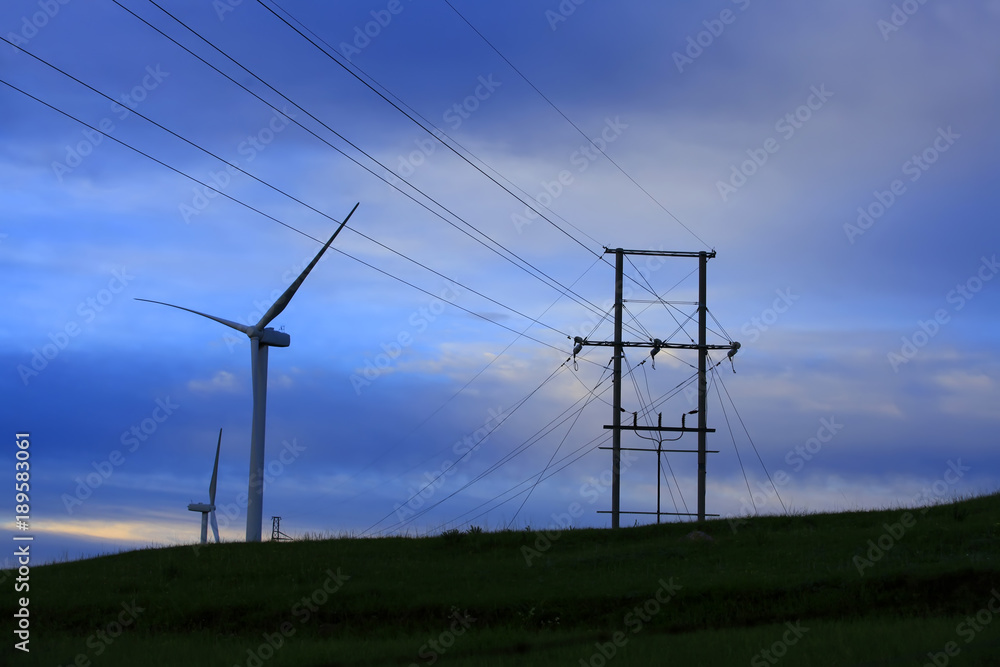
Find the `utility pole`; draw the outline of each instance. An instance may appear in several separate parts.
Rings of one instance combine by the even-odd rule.
[[[705,512],[707,469],[706,437],[707,433],[707,388],[706,367],[707,363],[706,332],[707,308],[707,268],[708,254],[702,250],[699,254],[699,304],[698,308],[699,318],[698,329],[699,333],[698,348],[698,508],[698,521],[705,521]]]
[[[624,355],[622,336],[623,306],[623,271],[624,251],[620,248],[614,251],[616,256],[614,323],[613,394],[613,415],[612,426],[613,430],[612,497],[612,528],[619,529],[620,497],[621,421],[621,362]]]
[[[271,541],[290,541],[293,539],[280,531],[280,523],[281,517],[277,516],[272,516],[272,530]]]
[[[605,254],[615,253],[615,272],[614,341],[589,341],[578,336],[574,340],[577,351],[584,345],[613,347],[613,408],[612,423],[603,428],[612,430],[612,506],[610,512],[599,511],[612,514],[612,528],[620,528],[620,493],[621,451],[651,451],[657,453],[657,507],[655,512],[630,511],[625,514],[656,514],[658,523],[661,515],[693,516],[689,513],[668,513],[660,511],[659,484],[660,456],[664,453],[698,453],[698,494],[697,519],[703,522],[708,515],[706,511],[707,453],[718,453],[707,449],[707,434],[716,431],[707,427],[707,356],[709,350],[729,350],[729,358],[741,347],[737,341],[724,345],[708,345],[707,340],[707,260],[715,257],[715,251],[685,252],[617,249],[605,249]],[[698,258],[699,265],[698,344],[665,342],[657,338],[647,341],[623,341],[623,264],[625,255]],[[662,426],[662,413],[657,426],[639,426],[634,412],[632,426],[622,426],[621,418],[622,361],[626,347],[649,347],[654,355],[662,349],[696,349],[698,353],[697,380],[698,390],[697,427],[677,426]],[[698,432],[697,450],[663,449],[661,440],[656,449],[621,447],[621,434],[623,430],[662,432]]]

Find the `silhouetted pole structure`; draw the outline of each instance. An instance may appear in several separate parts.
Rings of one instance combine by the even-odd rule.
[[[603,428],[612,430],[612,506],[610,511],[599,511],[612,514],[612,528],[620,528],[620,494],[621,450],[657,452],[657,512],[623,512],[627,514],[656,514],[658,523],[662,514],[688,516],[692,513],[666,513],[660,511],[659,485],[660,455],[664,453],[698,453],[698,494],[697,519],[703,522],[707,517],[706,510],[707,454],[717,451],[707,449],[707,434],[716,430],[707,428],[707,355],[709,350],[729,350],[729,357],[733,356],[740,346],[736,341],[726,345],[707,345],[707,260],[715,257],[715,251],[683,252],[624,249],[605,249],[605,254],[615,253],[615,271],[614,341],[588,341],[579,336],[575,338],[574,356],[584,345],[613,346],[613,422]],[[623,268],[625,255],[636,255],[699,258],[698,344],[665,342],[659,339],[643,342],[623,341]],[[634,413],[632,426],[622,426],[621,418],[622,361],[625,347],[651,347],[654,354],[661,349],[698,349],[697,381],[698,387],[698,427],[680,427],[662,426],[662,413],[657,426],[639,426]],[[662,440],[655,449],[621,447],[621,434],[622,430],[662,432],[698,432],[697,450],[662,449]]]
[[[290,541],[293,539],[280,531],[280,523],[281,517],[277,516],[272,516],[272,530],[271,541]]]
[[[272,516],[272,530],[271,541],[279,541],[281,538],[280,525],[280,521],[281,517],[277,516]]]
[[[613,430],[612,497],[612,528],[619,528],[620,498],[621,425],[621,364],[624,353],[622,337],[623,303],[623,271],[624,251],[619,248],[614,251],[616,256],[615,293],[614,351],[613,372],[613,415],[612,426]]]
[[[707,304],[707,269],[708,253],[701,251],[699,255],[699,284],[698,363],[698,510],[698,521],[705,521],[707,469],[707,454],[706,450],[707,428],[707,343],[706,336]]]

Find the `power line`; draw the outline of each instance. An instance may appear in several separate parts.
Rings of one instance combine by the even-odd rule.
[[[420,122],[413,116],[342,62],[326,49],[280,15],[262,0],[257,0],[258,3],[283,23],[313,46],[328,58],[405,116],[422,130],[499,187],[540,216],[540,217],[581,247],[589,253],[599,256],[599,253],[588,247],[578,239],[550,219],[504,185],[488,174],[449,144],[443,141],[433,132]]]
[[[582,450],[587,450],[564,465],[557,468],[538,482],[546,481],[585,456],[597,449],[611,438],[610,434],[605,435],[601,434],[565,456],[555,464],[559,465]],[[536,477],[532,475],[514,486],[469,510],[449,521],[438,525],[429,532],[433,532],[450,523],[454,523],[482,507],[495,502],[504,496],[514,492],[518,488],[531,482]],[[528,488],[518,492],[509,498],[470,518],[468,523],[497,509],[518,496],[528,492]]]
[[[652,293],[654,297],[662,303],[662,295],[657,294],[655,290],[646,277],[635,265],[630,256],[625,256],[631,266],[637,271],[650,292]],[[668,306],[664,303],[664,307],[668,314],[672,317],[674,321],[677,325],[679,329],[683,330],[683,326],[677,319],[672,312]],[[687,275],[689,276],[693,274],[696,269]],[[673,288],[664,293],[665,294],[670,292]],[[639,313],[645,312],[645,309]],[[687,335],[686,329],[684,334]]]
[[[294,119],[288,118],[291,122],[297,125],[339,153],[409,198],[457,230],[463,233],[490,250],[562,294],[567,295],[582,306],[596,313],[596,306],[533,264],[493,239],[437,200],[404,178],[398,177],[407,185],[467,227],[494,245],[488,245],[482,240],[461,229],[457,225],[401,189],[394,183],[365,166]],[[147,1],[189,32],[286,101],[302,111],[326,129],[386,171],[395,176],[391,169],[342,135],[242,64],[160,5],[154,0]],[[263,98],[180,43],[176,40],[123,5],[117,0],[111,0],[118,6],[191,55],[277,112],[282,113],[279,109]],[[258,2],[287,25],[356,78],[426,131],[430,132],[408,114],[397,106],[346,66],[328,53],[274,12],[270,7]],[[431,133],[439,141],[457,154],[455,150],[440,138]],[[390,91],[372,78],[374,83],[391,95]],[[596,255],[605,262],[603,255]],[[351,229],[355,233],[361,233]],[[374,242],[379,243],[367,237]]]
[[[249,209],[302,235],[319,242],[316,238],[234,197],[223,192],[119,139],[108,134],[65,111],[56,107],[12,84],[1,78],[0,83],[76,122],[149,159],[164,167],[217,193],[236,203]],[[524,337],[561,352],[560,349],[526,334],[525,332],[519,332],[509,327],[463,307],[457,304],[452,304],[458,308],[466,312],[517,334],[519,338]],[[405,280],[393,275],[337,248],[332,248],[341,254],[385,275],[431,296],[435,295]],[[519,408],[560,370],[566,366],[568,359],[554,373],[520,402],[483,438],[487,437],[503,423]],[[369,532],[393,513],[391,513],[364,532]],[[428,483],[433,484],[440,476]]]
[[[569,419],[578,417],[583,408],[610,388],[610,384],[596,394],[596,389],[607,382],[602,379],[593,390],[588,390],[588,395],[581,397],[542,427],[526,440],[457,489],[435,503],[417,511],[411,516],[379,531],[380,535],[399,528],[423,516],[508,463],[534,445]],[[693,376],[659,398],[653,407],[673,397],[697,376]],[[495,497],[498,498],[537,477],[533,475],[527,479]],[[432,480],[406,501],[408,503],[434,482]],[[598,437],[603,441],[608,439],[611,435]],[[380,519],[379,524],[391,515],[391,513]],[[584,406],[577,408],[574,407],[585,400]],[[369,533],[377,524],[361,534]],[[608,370],[606,365],[600,377]],[[550,475],[538,481],[545,481]],[[566,366],[566,361],[558,370]]]
[[[567,295],[584,308],[597,312],[597,307],[537,267],[490,237],[413,184],[401,178],[404,183],[469,228],[490,242],[492,246],[462,229],[442,215],[400,188],[394,183],[369,168],[291,117],[291,121],[371,174],[416,203],[446,223],[496,254],[563,295]],[[389,173],[393,173],[389,168],[254,73],[153,0],[148,0],[151,4],[217,52],[289,103],[299,109],[326,129]],[[158,28],[123,5],[117,0],[111,0],[118,6],[222,76],[278,113],[284,113],[275,106]],[[379,243],[352,228],[351,231]],[[386,248],[395,253],[391,248]]]
[[[214,158],[224,162],[235,169],[243,173],[264,185],[292,199],[298,203],[307,207],[314,211],[331,219],[330,217],[323,212],[307,204],[301,200],[291,196],[286,193],[280,189],[244,170],[240,169],[235,165],[214,154],[200,146],[188,140],[182,136],[170,130],[161,124],[157,122],[142,114],[137,113],[137,115],[147,121],[156,126],[162,130],[167,132],[173,136],[204,152]],[[197,180],[183,172],[170,166],[163,162],[154,158],[150,155],[136,149],[127,143],[110,136],[102,132],[103,135],[108,137],[119,144],[136,151],[145,156],[152,159],[158,163],[171,169],[177,173],[186,177],[190,178],[196,182],[217,193],[222,194],[226,197],[237,203],[245,205],[245,203],[235,198],[220,191],[216,188],[211,187],[207,184]],[[106,98],[111,99],[111,98],[95,88],[87,84],[57,67],[39,58],[33,54],[29,54],[29,55],[59,72],[65,76],[72,79],[81,85],[100,95],[104,96]],[[96,130],[96,128],[93,128],[82,121],[67,113],[52,106],[33,96],[27,95],[36,101],[40,102],[48,106],[54,110],[58,111],[64,115],[86,126]],[[248,207],[253,210],[273,220],[280,222],[275,218],[264,213],[253,207]],[[290,228],[310,238],[314,238],[303,232],[288,225],[285,225]],[[387,247],[371,238],[366,236],[366,237],[391,251],[392,249]],[[531,318],[527,318],[534,322],[542,325],[543,326],[547,326],[539,321]],[[10,86],[13,88],[24,94],[28,94],[26,92],[13,86]],[[417,262],[417,264],[428,270],[433,271],[433,270]],[[525,334],[525,332],[519,332],[518,338]],[[547,327],[557,332],[559,331],[551,327]],[[436,274],[445,277],[447,280],[447,276],[443,276],[443,274]],[[356,258],[352,257],[353,260],[360,261]],[[401,281],[407,284],[413,285],[405,281]],[[497,304],[502,306],[504,305],[494,301]],[[537,343],[537,339],[532,338],[532,340],[536,340]],[[346,255],[348,253],[341,253]],[[387,272],[381,271],[385,274]],[[370,268],[376,268],[375,266]],[[512,310],[513,312],[517,312]],[[478,292],[475,293],[479,294]]]
[[[715,381],[717,374],[717,369],[713,367],[713,385],[715,385],[716,390],[728,429],[730,433],[733,445],[741,471],[745,481],[751,503],[754,509],[755,516],[757,513],[757,508],[755,503],[747,474],[742,462],[742,458],[738,449],[735,438],[721,394],[719,386]]]
[[[293,118],[288,119],[369,173],[410,199],[446,223],[525,272],[563,294],[567,293],[565,286],[528,261],[522,258],[475,227],[419,188],[402,178],[404,183],[469,228],[490,242],[492,246],[462,229],[442,215],[400,188],[394,183],[361,163]],[[393,173],[389,168],[254,73],[154,1],[148,0],[151,4],[269,89],[300,110],[356,150],[389,173]],[[115,4],[225,78],[239,87],[278,113],[283,113],[278,108],[161,30],[116,0],[112,0]],[[595,312],[597,308],[575,293],[570,291],[572,299],[582,306]]]
[[[530,437],[459,488],[433,505],[419,511],[415,515],[388,528],[383,529],[383,533],[394,528],[404,525],[422,516],[502,467],[527,450],[583,409],[574,407],[585,400],[587,405],[593,398],[597,398],[610,387],[606,387],[598,394],[594,393],[600,384],[593,389],[588,391],[588,396],[580,397],[558,415],[553,418],[544,426],[540,428]]]
[[[498,177],[526,196],[531,197],[528,193],[474,153],[454,137],[450,135],[424,116],[387,88],[376,80],[363,69],[353,62],[348,61],[350,67],[354,68],[382,90],[420,119],[480,163]],[[275,0],[271,0],[272,4],[304,30],[330,50],[335,50],[333,46],[292,14]],[[572,228],[599,246],[600,242],[553,210],[533,197],[532,198],[535,202]]]
[[[433,505],[419,512],[411,518],[384,529],[379,534],[384,534],[390,530],[403,526],[410,522],[423,516],[432,510],[438,507],[447,500],[452,498],[482,479],[487,475],[498,467],[499,465],[486,471],[453,492]],[[461,514],[457,517],[448,521],[440,525],[445,525],[451,523],[485,505],[505,496],[520,487],[531,482],[537,476],[533,474],[512,487],[507,488],[506,490],[496,495],[492,498]],[[584,447],[596,441],[605,441],[609,436],[599,435],[588,443]],[[578,448],[559,461],[560,463],[570,456],[581,450]],[[523,493],[527,493],[527,488],[525,490],[515,495],[514,497]],[[482,513],[484,514],[497,508],[494,507]],[[563,468],[558,468],[552,474],[559,472]],[[499,504],[502,505],[514,498],[509,499]],[[560,422],[560,424],[570,418],[567,417]],[[553,475],[549,476],[540,481],[547,479]],[[523,450],[518,452],[519,453],[527,450]],[[483,516],[481,514],[476,516]]]
[[[534,389],[514,405],[512,409],[507,412],[502,420],[492,428],[488,432],[480,441],[481,442],[487,438],[505,422],[536,393],[566,367],[566,362],[563,362]],[[470,448],[450,466],[440,472],[417,491],[408,497],[399,507],[406,506],[423,492],[460,463],[477,448]],[[399,510],[394,509],[365,530],[362,535],[369,533],[384,521]],[[421,515],[426,512],[428,508],[417,513],[413,518]],[[454,495],[454,493],[435,504],[435,506]],[[401,525],[405,522],[397,522],[396,526]]]
[[[683,504],[685,509],[685,514],[689,511],[673,470],[669,460],[669,456],[659,451],[662,447],[662,444],[665,440],[662,435],[657,435],[657,438],[643,436],[639,430],[634,433],[641,438],[657,443],[657,447],[658,459],[662,456],[666,463]],[[652,393],[649,384],[649,378],[644,365],[640,364],[643,370],[643,376],[646,387],[646,394],[652,402]],[[654,408],[650,407],[644,414],[644,420],[647,426],[653,426],[652,417]],[[674,498],[673,491],[664,473],[663,477],[667,481],[669,493],[676,513],[680,513]],[[679,440],[683,434],[679,434],[677,437],[669,440]],[[636,393],[640,395],[640,389],[636,385]],[[658,510],[660,497],[658,488],[658,505]],[[640,399],[640,408],[644,405]],[[637,384],[633,376],[633,383]],[[658,469],[660,468],[658,460]]]
[[[533,83],[488,39],[457,9],[453,6],[449,0],[443,0],[465,23],[547,103],[570,125],[593,146],[630,181],[653,202],[707,248],[711,249],[709,245],[670,211],[639,183],[616,161],[601,148],[548,97]]]
[[[189,141],[183,137],[169,130],[163,126],[157,123],[142,115],[137,113],[141,117],[149,122],[166,131],[179,139],[188,143],[196,148],[205,152],[212,156],[214,158],[222,161],[231,166],[233,166],[243,173],[264,185],[272,189],[293,200],[301,205],[305,206],[311,210],[324,216],[332,220],[335,220],[332,217],[313,207],[299,199],[274,186],[267,182],[258,178],[252,174],[236,167],[230,163],[201,147],[194,143]],[[229,199],[246,207],[269,218],[270,219],[291,229],[297,232],[315,240],[319,241],[319,240],[291,226],[286,224],[278,219],[261,212],[261,211],[248,205],[241,201],[222,192],[217,189],[206,184],[178,170],[171,167],[165,163],[158,160],[147,154],[142,152],[135,148],[108,135],[102,132],[100,133],[105,136],[112,139],[120,144],[125,146],[141,154],[148,158],[152,159],[156,162],[164,166],[166,166],[172,170],[202,185],[218,194],[222,194]],[[498,302],[491,299],[473,289],[466,287],[463,284],[462,286],[478,295],[479,296],[488,300],[506,309],[511,311],[520,316],[524,317],[534,323],[549,329],[558,333],[563,333],[558,330],[543,323],[538,320],[523,314],[516,310]],[[396,254],[405,259],[409,261],[413,262],[422,268],[436,274],[437,275],[445,278],[451,280],[442,274],[435,271],[429,267],[419,262],[414,259],[409,257],[382,244],[374,239],[352,229],[354,232],[359,234],[365,238]],[[384,274],[408,285],[426,293],[431,294],[428,292],[420,288],[415,285],[390,274],[369,264],[363,261],[344,252],[337,250],[342,254],[347,256],[354,260],[359,262]],[[13,86],[5,81],[0,81],[0,83],[7,85],[17,91],[28,96],[37,101],[41,102],[47,106],[61,113],[74,120],[76,120],[86,126],[96,130],[96,129],[91,126],[86,124],[72,116],[43,102],[37,98],[26,93],[22,90]],[[524,332],[518,332],[514,329],[505,326],[486,317],[473,312],[461,307],[462,306],[457,306],[462,310],[493,323],[506,329],[513,332],[518,334],[518,336],[515,340],[519,339],[520,337],[524,335]],[[82,82],[69,75],[66,76],[69,76],[79,83],[86,86],[95,92],[102,95],[107,96],[93,88],[91,88]],[[548,467],[548,463],[545,470],[544,468],[542,472],[539,476],[536,484],[541,481]],[[499,247],[503,248],[503,246],[499,244],[488,236],[485,237],[494,243]],[[559,450],[557,449],[555,454],[552,455],[554,456],[548,460],[550,464],[555,456]],[[538,340],[538,339],[527,336],[530,339],[540,343],[543,342]],[[433,201],[440,206],[440,204],[422,192],[420,193],[423,194]],[[581,408],[581,412],[577,412],[576,418],[579,418],[583,408]],[[553,346],[549,345],[549,347],[553,347],[553,349],[560,349]],[[462,285],[456,281],[455,281],[451,281],[457,284]],[[57,68],[56,68],[58,72],[59,71],[66,74]],[[356,148],[357,148],[354,144],[350,144]],[[442,206],[443,209],[447,211],[447,209]],[[536,276],[533,276],[540,280],[542,280]],[[529,323],[528,327],[529,329],[531,325]],[[566,294],[565,290],[562,295]],[[601,258],[599,255],[598,259],[600,260]],[[566,288],[567,292],[570,288]],[[371,157],[365,153],[366,156]],[[587,407],[585,403],[584,408]],[[29,53],[29,55],[35,56]],[[380,164],[379,162],[380,166],[385,166]],[[412,184],[411,187],[415,187]],[[633,377],[633,383],[635,380]],[[531,492],[529,491],[529,497]],[[160,5],[155,5],[158,7]],[[360,151],[363,153],[365,151]],[[469,223],[464,223],[467,225]],[[560,443],[560,447],[561,445],[563,443]],[[477,232],[480,230],[476,230]],[[546,343],[542,343],[544,345]],[[476,377],[478,377],[478,373],[477,375]],[[544,477],[546,479],[548,477]],[[450,211],[447,212],[451,213]],[[402,192],[402,190],[399,191]],[[506,250],[506,248],[503,249]],[[527,329],[524,330],[527,331]],[[720,398],[721,401],[721,395]],[[575,418],[574,421],[575,424]],[[46,61],[41,61],[44,62]],[[107,98],[110,99],[112,98]],[[336,135],[339,136],[341,135]],[[362,149],[357,149],[360,150]],[[483,232],[478,232],[481,233]],[[511,251],[506,251],[509,252]],[[589,404],[589,399],[588,402]],[[759,458],[759,453],[758,456]],[[516,518],[516,513],[515,516]]]
[[[590,396],[584,404],[576,414],[559,444],[553,452],[545,466],[539,474],[537,480],[531,487],[518,509],[515,511],[508,528],[511,526],[519,513],[530,498],[535,489],[544,477],[546,472],[551,465],[553,460],[560,450],[571,433],[583,412],[595,397],[592,391]],[[604,370],[598,381],[598,387],[603,381],[603,376]]]
[[[132,110],[134,114],[176,138],[247,176],[255,181],[318,214],[336,223],[340,222],[328,214],[249,172],[168,128],[137,111]],[[567,334],[527,315],[451,278],[367,235],[357,230],[349,228],[353,232],[384,249],[400,257],[497,305],[556,333]],[[12,45],[36,60],[110,101],[115,102],[114,98],[91,86],[60,68],[12,43],[0,36],[0,40]]]
[[[48,103],[1,78],[0,83],[43,105],[126,148],[135,152],[178,174],[278,224],[319,243],[321,240],[281,220],[178,169],[76,117],[71,114]],[[433,293],[371,264],[338,248],[330,249],[384,275],[436,299]],[[453,302],[453,306],[471,315],[557,351],[564,352],[561,348],[520,332],[512,328]],[[0,40],[6,41],[2,36]]]
[[[411,430],[407,437],[385,450],[369,463],[353,475],[352,479],[401,446],[420,429],[464,391],[510,349],[530,328],[533,324],[529,323],[526,328],[507,345],[502,351],[497,354],[480,370],[460,388],[456,391],[429,415],[422,420],[418,425]],[[445,448],[388,481],[393,481],[442,454],[448,448]],[[595,260],[593,264],[575,281],[571,287],[581,280],[600,260]],[[540,317],[544,315],[557,304],[561,297],[554,301],[541,313]],[[366,490],[350,498],[356,498],[368,491]]]
[[[550,478],[592,451],[598,449],[600,445],[605,443],[612,438],[611,434],[598,436],[561,459],[557,463],[561,463],[585,448],[590,447],[585,452],[568,463],[556,469],[550,474],[539,480],[539,483]],[[479,508],[487,504],[491,503],[521,487],[535,479],[535,475],[533,475],[514,486],[460,515],[449,522],[439,525],[430,532],[432,532],[469,514]],[[690,378],[680,383],[675,387],[659,397],[655,401],[650,404],[650,409],[654,409],[663,403],[672,398],[690,384],[697,379],[697,374],[693,374]],[[529,491],[526,489],[519,492],[510,498],[471,518],[469,521],[473,520],[499,507],[520,495]],[[671,467],[670,471],[676,485],[680,493],[680,488]],[[471,485],[474,481],[457,490],[454,495]],[[570,417],[566,417],[559,422],[556,426],[566,421]],[[687,513],[687,506],[682,495],[681,498]],[[610,387],[607,387],[599,393],[604,394]],[[599,398],[600,394],[594,394],[594,398]],[[545,435],[556,427],[554,427],[542,435]],[[563,414],[568,413],[568,409],[562,413]],[[577,402],[584,399],[578,399]]]
[[[515,184],[509,179],[505,177],[483,160],[475,155],[452,137],[429,121],[387,88],[359,67],[353,63],[345,64],[332,55],[329,51],[334,51],[333,47],[292,14],[278,4],[275,0],[271,0],[271,3],[303,29],[301,30],[290,24],[289,21],[280,16],[269,6],[265,4],[262,0],[257,1],[261,5],[303,38],[346,71],[413,122],[425,132],[429,134],[440,143],[457,155],[471,166],[496,184],[542,218],[557,228],[557,229],[571,238],[589,252],[594,252],[579,241],[560,228],[548,218],[542,214],[535,208],[530,205],[480,169],[453,147],[441,138],[446,137],[450,141],[457,145],[495,174],[527,197],[531,198],[526,192]],[[550,211],[555,216],[577,231],[596,243],[598,242],[591,236],[556,213],[552,209],[537,202],[543,208]],[[416,120],[413,116],[416,116],[435,129],[440,134],[436,134]],[[586,300],[578,294],[573,293],[578,303]],[[598,255],[599,259],[610,266],[611,265],[603,255]],[[317,40],[314,41],[304,34],[302,30],[306,31]],[[447,211],[467,225],[468,224],[458,216],[450,211]],[[644,289],[646,288],[629,276],[628,278]],[[399,177],[399,178],[418,191],[421,191],[410,183]],[[399,105],[388,99],[386,95],[390,96],[397,101]],[[378,164],[391,173],[394,173],[389,169],[380,163]],[[407,108],[412,114],[408,113],[401,108],[401,106]],[[375,89],[376,86],[386,93],[384,94]],[[327,48],[325,49],[315,42],[320,42]],[[148,0],[154,4],[156,3],[152,0]],[[421,192],[425,196],[429,196]]]
[[[748,430],[733,401],[725,385],[721,375],[717,372],[713,365],[713,372],[717,378],[719,383],[733,407],[734,412],[742,427],[768,480],[775,492],[783,510],[787,515],[788,511],[780,497],[777,488],[772,479],[750,435]]]

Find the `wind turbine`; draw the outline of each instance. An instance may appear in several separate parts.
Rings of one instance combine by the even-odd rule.
[[[201,544],[207,544],[207,527],[210,514],[212,528],[216,543],[220,542],[216,513],[215,501],[219,456],[221,445],[222,428],[220,428],[219,436],[213,471],[209,489],[209,503],[192,503],[188,505],[188,510],[202,513],[201,524]]]
[[[282,312],[309,273],[317,263],[358,207],[358,202],[316,256],[296,279],[267,311],[256,325],[249,326],[172,304],[144,299],[135,299],[176,308],[202,316],[244,333],[251,339],[251,367],[253,394],[253,406],[246,534],[246,542],[261,542],[262,509],[266,400],[268,353],[268,347],[289,347],[290,335],[266,326]]]

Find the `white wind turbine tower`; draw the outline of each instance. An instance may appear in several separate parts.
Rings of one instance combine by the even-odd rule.
[[[253,394],[253,409],[246,533],[246,542],[261,542],[264,456],[268,347],[288,347],[290,343],[289,335],[266,326],[282,312],[304,280],[346,224],[357,208],[357,203],[345,219],[312,261],[267,311],[256,325],[249,326],[172,304],[144,299],[137,300],[165,305],[203,316],[246,334],[251,341],[251,367]]]
[[[188,505],[188,510],[202,513],[201,524],[201,544],[207,544],[207,527],[210,514],[212,528],[216,543],[220,542],[218,526],[216,516],[216,508],[215,503],[219,456],[221,445],[222,428],[220,428],[219,436],[213,471],[209,488],[209,503],[192,503]]]

